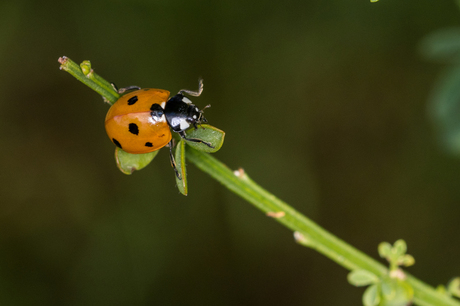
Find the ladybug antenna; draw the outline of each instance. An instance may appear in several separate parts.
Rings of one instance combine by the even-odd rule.
[[[198,124],[202,129],[206,129],[202,126],[203,123],[207,123],[208,122],[206,118],[203,116],[200,117],[200,122]],[[195,124],[195,129],[197,129],[197,127]]]
[[[198,89],[199,90],[195,91],[184,89],[182,89],[177,93],[182,95],[187,94],[191,96],[196,96],[196,97],[200,96],[203,90],[203,79],[201,78],[199,78],[199,84]]]
[[[199,121],[207,122],[206,118],[203,116],[204,110],[211,107],[210,103],[209,105],[207,105],[202,109],[197,111],[200,113],[199,117]]]
[[[201,126],[204,130],[204,127],[202,127],[201,123],[206,123],[208,122],[206,118],[203,115],[204,111],[206,108],[210,108],[211,106],[212,105],[207,105],[201,110],[199,110],[200,115],[198,120],[199,122],[200,128]]]
[[[110,83],[112,86],[117,92],[117,93],[122,94],[128,91],[136,90],[140,90],[142,88],[138,86],[130,86],[118,89],[118,88],[115,83]]]

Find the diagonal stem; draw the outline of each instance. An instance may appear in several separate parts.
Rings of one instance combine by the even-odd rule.
[[[229,189],[269,215],[282,216],[274,219],[292,230],[296,239],[300,244],[313,248],[342,266],[350,270],[365,269],[379,276],[385,276],[389,270],[383,265],[325,230],[284,202],[265,190],[248,177],[246,173],[241,169],[234,172],[225,165],[210,155],[187,147],[186,157],[200,169],[207,173]],[[414,288],[414,301],[419,305],[453,305],[460,306],[459,302],[436,291],[435,289],[407,273],[407,282]]]

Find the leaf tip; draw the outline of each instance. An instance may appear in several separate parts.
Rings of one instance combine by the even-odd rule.
[[[64,64],[67,60],[68,58],[65,56],[61,56],[63,57],[59,57],[58,61],[60,64]]]
[[[59,68],[61,70],[66,70],[68,59],[68,57],[64,56],[60,57],[59,56],[58,62],[61,64]]]

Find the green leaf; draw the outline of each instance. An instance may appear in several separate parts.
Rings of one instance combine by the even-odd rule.
[[[413,256],[408,254],[407,254],[403,256],[401,260],[401,264],[407,267],[411,266],[415,264],[415,260]]]
[[[420,52],[424,58],[429,60],[436,61],[460,63],[460,28],[456,27],[457,28],[451,28],[439,30],[428,35],[421,41],[419,48]]]
[[[115,157],[117,165],[121,172],[128,175],[132,174],[136,170],[140,170],[149,164],[157,154],[159,150],[153,152],[141,154],[132,154],[128,153],[117,147],[115,151]]]
[[[91,69],[91,64],[89,60],[84,60],[86,61],[83,61],[80,65],[82,71],[84,75],[88,75],[90,73]]]
[[[452,279],[449,283],[447,287],[447,291],[454,296],[460,298],[460,277],[455,277],[457,278]]]
[[[375,284],[373,285],[368,287],[365,291],[363,295],[362,301],[364,306],[371,306],[378,305],[380,301],[379,290],[379,286]]]
[[[388,299],[392,299],[395,295],[396,293],[396,289],[394,285],[394,280],[388,277],[386,277],[382,279],[381,284],[381,290],[384,297],[384,298]]]
[[[405,254],[407,250],[407,246],[405,241],[401,239],[399,239],[394,243],[393,250],[392,254],[393,253],[397,256],[401,256]]]
[[[209,125],[204,124],[197,129],[190,129],[186,131],[187,138],[193,138],[200,139],[207,142],[211,143],[211,145],[215,148],[211,148],[204,144],[185,140],[189,146],[199,151],[210,153],[216,152],[222,147],[225,135],[225,132],[219,129]]]
[[[355,286],[366,286],[371,284],[379,282],[379,278],[374,274],[373,273],[366,270],[355,270],[351,272],[350,272],[347,277],[349,283]]]
[[[387,296],[383,294],[380,306],[405,306],[411,303],[413,296],[414,292],[412,287],[405,281],[397,279],[391,279],[391,285],[395,290],[395,294]]]
[[[188,187],[186,174],[185,153],[185,141],[181,140],[180,140],[176,147],[175,155],[176,167],[181,176],[180,180],[176,175],[176,183],[179,190],[182,194],[186,196],[188,193]]]
[[[391,249],[392,247],[390,243],[386,242],[381,242],[378,247],[378,250],[380,257],[384,258],[388,258],[389,257],[391,253]]]

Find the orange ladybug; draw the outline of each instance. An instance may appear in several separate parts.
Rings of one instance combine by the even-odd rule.
[[[126,152],[134,154],[149,153],[157,150],[169,144],[170,150],[170,156],[172,164],[175,170],[175,164],[172,152],[172,135],[170,129],[178,133],[184,140],[202,143],[212,148],[211,144],[200,139],[186,137],[185,130],[192,126],[196,129],[199,124],[207,122],[206,118],[203,115],[203,111],[207,106],[201,110],[193,104],[184,94],[192,96],[200,96],[203,89],[203,83],[200,78],[199,85],[199,89],[196,91],[181,89],[178,94],[169,99],[170,92],[166,90],[149,88],[141,89],[136,86],[127,87],[119,90],[118,93],[130,92],[122,96],[112,105],[107,114],[105,120],[105,126],[108,136],[115,145]]]

